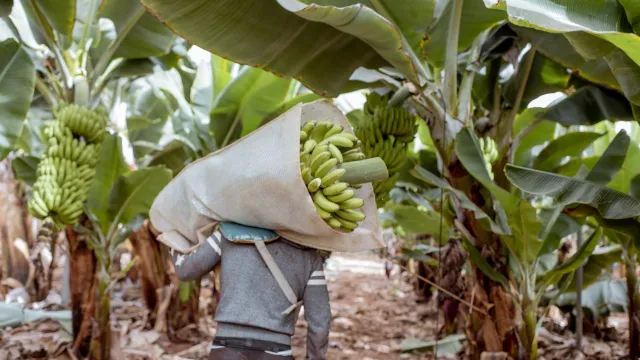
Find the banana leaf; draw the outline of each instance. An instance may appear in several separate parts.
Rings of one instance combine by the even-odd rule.
[[[507,191],[493,182],[485,166],[483,157],[479,142],[473,130],[465,127],[457,135],[455,143],[455,148],[456,154],[467,171],[496,197],[506,212],[509,213],[515,209],[518,199]]]
[[[390,17],[395,14],[394,21],[404,21],[411,19],[410,23],[398,26],[370,7],[351,0],[328,0],[316,5],[308,1],[286,0],[221,0],[217,1],[199,0],[142,0],[143,5],[170,28],[193,44],[229,60],[261,68],[282,76],[295,77],[311,90],[323,96],[333,97],[355,85],[349,79],[358,67],[374,69],[386,66],[395,67],[409,79],[417,83],[421,65],[410,44],[400,30],[415,25],[417,17],[403,16],[398,18],[398,13],[413,14],[426,9],[428,15],[431,2],[419,1],[375,1],[383,4]],[[432,19],[426,15],[427,24]],[[408,36],[413,42],[415,36]]]
[[[588,181],[571,178],[551,173],[507,164],[506,169],[506,174],[510,182],[520,189],[531,194],[548,196],[554,198],[557,204],[564,205],[575,203],[586,204],[596,209],[604,219],[622,219],[634,217],[640,215],[640,201],[626,194]]]
[[[24,122],[33,97],[35,82],[36,70],[33,61],[25,49],[13,39],[8,39],[0,43],[0,160],[4,159],[14,147],[22,132]]]
[[[506,9],[509,16],[509,21],[518,25],[553,32],[563,33],[581,55],[589,59],[604,57],[630,101],[636,104],[640,103],[640,93],[636,82],[640,79],[636,75],[630,79],[629,75],[640,72],[637,68],[640,63],[640,36],[633,33],[626,32],[626,18],[623,14],[625,10],[617,0],[568,0],[560,2],[553,0],[509,0],[506,4]],[[624,60],[625,66],[619,60],[622,55],[629,57]],[[617,70],[623,73],[616,75]],[[614,58],[608,58],[611,54]]]
[[[580,156],[593,142],[603,135],[598,133],[590,132],[572,132],[559,137],[550,142],[538,155],[533,162],[533,167],[539,170],[550,171],[561,162],[564,158]]]

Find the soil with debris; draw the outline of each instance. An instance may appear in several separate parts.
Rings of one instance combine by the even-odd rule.
[[[403,354],[400,350],[402,342],[410,338],[426,341],[435,339],[437,313],[434,302],[419,302],[412,286],[406,279],[407,274],[386,277],[383,262],[371,256],[352,256],[347,257],[332,257],[326,267],[333,315],[328,359],[433,359],[432,354]],[[211,306],[211,290],[204,282],[201,297],[201,322],[198,329],[184,329],[189,341],[178,343],[169,341],[167,337],[149,329],[147,325],[147,312],[142,302],[137,285],[124,280],[114,292],[112,303],[112,322],[114,330],[112,334],[112,358],[132,360],[155,359],[207,359],[208,348],[215,332],[215,322],[207,311]],[[573,334],[566,330],[565,317],[559,314],[554,317],[552,313],[540,335],[540,358],[548,360],[565,359],[619,359],[624,357],[626,352],[626,323],[623,315],[610,318],[615,324],[605,335],[599,334],[600,340],[588,335],[583,340],[584,353],[576,354],[573,350]],[[76,359],[69,350],[71,336],[55,321],[48,320],[29,323],[16,329],[0,329],[0,359]],[[301,315],[293,341],[294,355],[297,359],[304,359],[306,324]],[[462,349],[458,355],[448,354],[439,358],[464,358]],[[55,293],[48,303],[55,303]]]

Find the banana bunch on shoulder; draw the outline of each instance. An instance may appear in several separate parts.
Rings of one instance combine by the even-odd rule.
[[[484,138],[479,138],[480,146],[484,161],[485,166],[492,180],[494,176],[492,169],[492,165],[499,159],[499,155],[496,142],[490,137]]]
[[[394,186],[399,176],[399,172],[406,162],[408,145],[413,141],[417,128],[415,117],[407,109],[400,107],[388,107],[389,96],[383,97],[375,93],[369,93],[363,109],[365,116],[355,130],[355,135],[363,141],[362,147],[366,158],[379,157],[386,163],[389,173],[389,178],[373,183],[377,205],[382,207],[388,199],[389,192]]]
[[[304,124],[300,132],[300,165],[302,177],[312,198],[318,214],[330,227],[350,233],[358,227],[358,222],[365,219],[365,214],[359,210],[364,204],[364,200],[355,197],[355,190],[360,185],[339,182],[347,170],[338,167],[341,163],[362,160],[366,157],[359,148],[363,144],[355,135],[343,132],[344,128],[329,121],[316,122],[310,121]]]
[[[28,208],[33,215],[42,219],[50,217],[57,226],[61,227],[69,224],[73,224],[83,211],[83,203],[90,185],[95,175],[95,169],[100,154],[102,142],[106,132],[107,114],[105,110],[93,110],[73,104],[62,104],[54,110],[55,119],[44,131],[46,147],[36,171],[37,178],[33,188],[32,196],[28,203]]]

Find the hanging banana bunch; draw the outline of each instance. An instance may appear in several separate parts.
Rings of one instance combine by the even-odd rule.
[[[363,199],[355,197],[355,189],[359,188],[361,183],[368,182],[366,178],[383,178],[388,176],[386,169],[382,163],[360,162],[366,158],[361,149],[362,142],[354,135],[343,131],[343,127],[328,121],[317,122],[309,121],[304,124],[300,132],[300,164],[302,177],[313,200],[318,214],[330,227],[347,232],[351,232],[358,227],[358,222],[365,219],[365,214],[359,210],[364,204]],[[368,173],[363,179],[359,174]],[[352,166],[345,165],[353,162]]]
[[[388,107],[388,97],[382,97],[375,93],[370,93],[363,108],[365,117],[355,129],[356,136],[361,139],[363,152],[367,158],[380,157],[385,163],[388,169],[389,175],[387,179],[379,181],[373,183],[377,205],[380,207],[384,205],[388,199],[389,193],[394,186],[399,176],[399,172],[405,164],[407,153],[407,146],[413,141],[417,128],[414,116],[407,109],[400,107]]]
[[[490,175],[491,179],[494,179],[494,175],[492,169],[492,165],[499,159],[499,155],[496,143],[491,137],[487,137],[485,138],[479,138],[480,146],[484,161],[485,167]]]
[[[33,187],[33,193],[28,205],[30,212],[35,216],[41,219],[51,219],[59,228],[69,224],[73,224],[83,211],[83,205],[87,192],[95,174],[95,168],[100,154],[102,142],[106,132],[107,114],[105,109],[92,110],[85,107],[73,104],[61,104],[54,111],[55,120],[44,130],[46,145],[46,149],[38,166],[36,172],[37,179]]]

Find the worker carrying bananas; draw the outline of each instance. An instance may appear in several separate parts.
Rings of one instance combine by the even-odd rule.
[[[292,359],[291,340],[301,305],[304,305],[304,315],[308,324],[306,359],[326,359],[331,312],[323,265],[324,259],[321,252],[281,238],[273,231],[222,221],[202,245],[187,255],[173,254],[177,277],[182,281],[196,280],[213,270],[216,265],[221,264],[221,293],[215,316],[217,328],[209,360],[264,359]]]
[[[338,132],[347,132],[353,136],[348,120],[334,104],[324,99],[307,104],[299,104],[282,115],[230,145],[186,166],[156,197],[149,213],[151,223],[160,234],[158,240],[170,248],[178,277],[183,281],[198,279],[218,266],[220,298],[215,315],[217,328],[210,355],[210,360],[269,359],[292,359],[291,340],[302,306],[308,324],[306,360],[326,359],[331,315],[323,263],[328,252],[357,252],[384,247],[372,183],[389,175],[382,161],[383,171],[352,170],[360,181],[343,170],[341,184],[322,183],[326,175],[305,162],[313,146],[303,146],[304,138],[302,128],[308,123],[337,125]],[[311,189],[305,180],[302,171],[305,166],[310,168],[319,185]],[[333,168],[346,167],[347,161],[329,160],[323,171],[331,172]],[[348,197],[328,192],[332,186],[340,188]],[[360,142],[344,143],[343,150],[349,151]],[[328,147],[318,133],[319,140],[315,146]],[[362,185],[350,188],[350,183]]]

